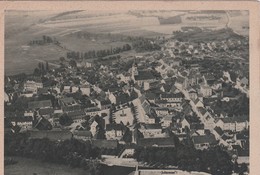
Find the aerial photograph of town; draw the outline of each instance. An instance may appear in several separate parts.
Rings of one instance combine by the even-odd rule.
[[[4,51],[4,175],[184,175],[249,175],[249,41],[249,10],[185,10],[130,10],[112,11],[106,10],[36,11],[7,10],[5,14]]]

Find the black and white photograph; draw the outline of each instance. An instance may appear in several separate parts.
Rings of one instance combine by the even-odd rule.
[[[250,10],[164,10],[160,9],[146,10],[133,9],[129,10],[108,10],[95,9],[89,10],[5,10],[4,15],[4,175],[184,175],[248,175],[250,171],[249,155],[250,141],[249,93],[250,83],[249,65],[250,61],[249,22]]]

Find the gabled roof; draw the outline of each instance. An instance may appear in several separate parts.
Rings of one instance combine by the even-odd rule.
[[[242,117],[237,116],[235,117],[231,117],[221,118],[221,120],[225,123],[236,123],[234,122],[240,123],[248,121],[248,119],[247,118],[242,116]]]
[[[193,136],[192,139],[194,144],[202,144],[207,143],[212,144],[216,144],[217,141],[216,140],[214,135],[210,134],[211,135],[207,135]]]
[[[42,108],[44,109],[39,109],[39,114],[42,115],[49,115],[54,113],[54,109],[52,108]]]
[[[205,108],[201,107],[200,107],[198,109],[201,114],[204,115],[208,112],[207,111]]]
[[[219,127],[215,127],[214,129],[221,137],[224,133],[223,130]]]
[[[86,115],[84,111],[78,110],[80,111],[76,111],[68,112],[68,116],[72,118],[73,119],[78,118],[76,117],[81,117]]]
[[[174,139],[170,137],[165,137],[167,138],[146,138],[138,139],[138,145],[144,147],[175,147],[175,144]]]
[[[144,127],[146,129],[162,129],[161,125],[156,123],[157,124],[145,124]]]
[[[161,98],[183,98],[183,94],[181,93],[175,93],[177,94],[173,93],[162,93],[161,96]]]
[[[93,147],[102,148],[113,149],[117,148],[118,144],[118,141],[116,140],[104,140],[98,139],[96,140],[92,140],[91,142]]]
[[[28,104],[28,108],[31,109],[43,108],[52,107],[52,103],[51,100],[44,100],[40,101],[36,101],[30,102]]]
[[[76,132],[75,130],[73,134],[77,136],[83,136],[91,138],[92,137],[92,133],[90,131],[84,130],[76,130]]]
[[[148,80],[155,79],[155,76],[151,73],[153,72],[149,71],[145,70],[146,71],[142,70],[144,71],[138,71],[138,75],[135,76],[135,80],[138,80],[136,81],[141,80]]]
[[[124,127],[125,126],[123,126],[120,124],[107,124],[106,127],[106,131],[110,131],[115,130],[122,131]]]
[[[193,123],[190,125],[190,129],[199,130],[203,130],[204,128],[204,124],[202,123]]]

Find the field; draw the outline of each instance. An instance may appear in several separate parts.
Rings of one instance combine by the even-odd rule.
[[[31,40],[40,39],[44,34],[56,38],[65,47],[70,50],[84,52],[90,50],[96,50],[109,49],[112,47],[122,46],[126,42],[114,37],[118,35],[127,36],[132,36],[153,37],[160,36],[171,37],[173,31],[177,31],[186,26],[196,26],[201,28],[220,29],[227,26],[231,28],[238,34],[248,35],[248,13],[244,11],[240,12],[231,11],[227,12],[219,12],[203,13],[203,15],[213,15],[221,18],[218,21],[214,20],[207,20],[197,21],[187,20],[187,17],[202,15],[202,12],[195,13],[186,11],[143,11],[131,12],[121,11],[115,12],[107,11],[98,13],[94,11],[72,11],[68,12],[50,11],[7,11],[5,15],[5,75],[11,75],[21,73],[32,73],[40,61],[48,60],[49,61],[58,59],[62,56],[66,56],[67,50],[53,45],[40,46],[36,46],[25,48]],[[158,17],[169,17],[182,14],[182,24],[159,25]],[[76,35],[80,32],[92,33],[96,37],[80,38]],[[97,37],[97,35],[108,35],[105,37]]]
[[[73,169],[68,167],[64,165],[59,165],[42,162],[30,159],[25,158],[15,157],[14,159],[18,161],[18,163],[13,165],[9,165],[5,167],[5,175],[33,175],[34,173],[38,175],[88,175],[88,172],[84,171],[86,170],[75,168]]]

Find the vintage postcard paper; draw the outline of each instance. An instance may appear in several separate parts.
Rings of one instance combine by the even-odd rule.
[[[1,173],[7,175],[141,175],[145,174],[156,175],[168,174],[183,175],[227,175],[258,174],[259,150],[259,65],[259,3],[251,1],[223,1],[219,2],[189,1],[140,1],[68,1],[64,2],[52,1],[14,1],[0,2],[1,12],[1,61],[2,105],[1,139],[2,155]]]

